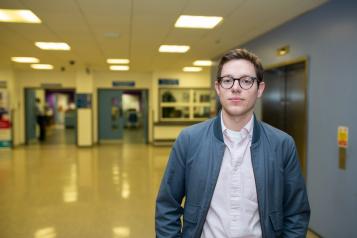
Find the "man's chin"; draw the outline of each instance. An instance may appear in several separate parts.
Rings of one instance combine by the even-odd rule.
[[[229,107],[224,109],[223,109],[229,116],[234,117],[240,117],[246,115],[250,113],[250,110],[245,109],[241,108],[234,107],[234,108]]]

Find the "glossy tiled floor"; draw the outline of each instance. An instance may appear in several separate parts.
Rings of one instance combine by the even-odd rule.
[[[149,238],[154,237],[154,208],[155,198],[170,148],[166,147],[154,147],[141,144],[122,144],[120,145],[112,145],[98,146],[91,148],[79,148],[69,145],[37,145],[17,148],[11,151],[0,151],[0,238],[55,238],[109,238],[116,237]]]
[[[75,129],[73,128],[65,128],[64,126],[60,125],[53,125],[46,128],[46,139],[43,143],[43,144],[50,145],[55,145],[62,144],[73,145],[76,143],[75,140]]]
[[[94,237],[98,238],[115,237],[154,237],[154,203],[157,190],[159,185],[169,148],[154,148],[150,146],[134,144],[130,145],[125,144],[121,145],[110,145],[79,149],[74,146],[35,146],[18,148],[12,151],[0,151],[0,238],[34,237],[38,238],[61,237],[67,238]]]

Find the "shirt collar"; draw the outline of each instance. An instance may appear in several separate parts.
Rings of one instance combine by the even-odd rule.
[[[240,131],[241,132],[244,134],[248,134],[251,139],[253,135],[253,127],[254,117],[254,113],[251,118],[248,122]],[[227,133],[226,133],[228,129],[225,125],[223,121],[223,110],[221,110],[221,123],[222,131],[223,135],[227,135]]]

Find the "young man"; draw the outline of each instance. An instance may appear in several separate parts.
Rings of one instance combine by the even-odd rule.
[[[156,206],[156,236],[160,238],[179,237],[195,238],[262,237],[266,238],[281,237],[298,237],[305,238],[309,222],[310,210],[304,180],[301,173],[295,145],[293,139],[287,134],[256,119],[253,112],[256,100],[261,97],[265,87],[263,80],[263,68],[259,60],[254,54],[242,49],[236,49],[225,54],[220,61],[215,88],[221,103],[222,109],[218,116],[205,122],[197,124],[183,130],[173,146],[157,199]],[[180,205],[185,196],[184,209]],[[181,225],[181,215],[183,215],[183,225]]]

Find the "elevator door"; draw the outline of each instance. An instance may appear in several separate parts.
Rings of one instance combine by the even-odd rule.
[[[307,136],[306,127],[306,98],[305,87],[306,83],[305,68],[306,66],[304,61],[299,63],[292,64],[285,66],[266,70],[265,75],[266,88],[263,95],[262,102],[262,111],[263,121],[290,134],[294,139],[296,144],[301,166],[305,176],[306,171],[306,134]]]

